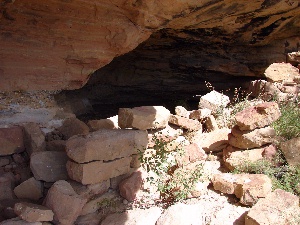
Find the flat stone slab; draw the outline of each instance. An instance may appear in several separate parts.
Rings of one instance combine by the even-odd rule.
[[[113,160],[118,158],[127,157],[133,154],[137,154],[138,150],[143,151],[146,149],[148,142],[148,136],[147,131],[129,130],[118,130],[104,129],[94,132],[90,133],[84,136],[76,136],[68,140],[66,146],[66,150],[68,157],[76,162],[80,163],[84,163],[98,160],[101,161],[106,161]]]
[[[16,196],[20,199],[27,199],[36,201],[43,197],[43,189],[42,182],[37,180],[33,177],[32,177],[27,180],[23,182],[13,189]]]
[[[83,184],[95,184],[106,180],[110,178],[116,177],[120,175],[125,174],[129,172],[130,168],[131,157],[125,157],[127,158],[123,158],[108,162],[98,161],[83,164],[79,164],[75,162],[69,161],[67,163],[67,170],[70,177],[72,179]]]
[[[245,225],[285,225],[289,224],[293,225],[300,224],[300,217],[299,198],[291,193],[278,189],[273,192],[268,194],[265,198],[259,200],[249,211],[246,216],[245,221]]]
[[[281,113],[278,104],[275,102],[265,102],[255,106],[249,107],[236,114],[235,118],[237,125],[238,126],[240,130],[253,130],[257,128],[261,128],[267,126],[268,126],[273,122],[277,120],[281,115]]]
[[[39,205],[35,204],[22,202],[23,203],[19,203],[15,204],[14,208],[14,212],[22,219],[28,222],[37,222],[52,221],[53,219],[54,214],[52,210],[44,206]]]
[[[179,126],[188,130],[201,130],[202,132],[202,124],[197,120],[195,120],[180,116],[176,115],[170,115],[169,122],[170,123]]]

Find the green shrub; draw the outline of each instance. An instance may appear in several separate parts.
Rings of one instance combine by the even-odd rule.
[[[278,121],[273,122],[272,126],[275,130],[277,135],[284,138],[284,139],[289,140],[293,138],[298,137],[300,136],[300,110],[297,103],[290,102],[286,104],[280,104],[281,117],[277,120]]]
[[[264,174],[268,176],[272,181],[273,189],[281,189],[292,193],[296,195],[300,196],[299,183],[300,185],[300,166],[296,167],[286,165],[281,163],[285,160],[276,158],[278,159],[273,162],[266,160],[261,160],[254,162],[244,162],[243,165],[238,166],[232,173],[241,173],[260,174]]]
[[[154,142],[153,152],[145,154],[142,150],[138,153],[140,154],[139,159],[143,168],[148,172],[149,176],[146,180],[156,187],[160,194],[161,200],[165,203],[170,204],[174,202],[182,200],[187,198],[190,192],[193,191],[195,185],[199,180],[202,175],[202,166],[201,164],[193,170],[188,169],[182,165],[178,165],[176,158],[183,156],[184,154],[183,145],[176,146],[175,150],[170,150],[171,145],[166,141],[160,138],[154,134],[152,138]]]

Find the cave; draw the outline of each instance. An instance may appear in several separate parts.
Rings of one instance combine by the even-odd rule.
[[[248,43],[239,43],[222,29],[215,28],[211,29],[202,29],[184,30],[162,29],[152,34],[149,39],[140,44],[136,49],[115,58],[107,65],[94,72],[85,86],[77,90],[64,91],[57,95],[57,99],[63,105],[75,99],[82,99],[89,106],[86,111],[81,109],[75,104],[72,109],[81,119],[86,120],[91,118],[102,119],[116,115],[121,107],[135,107],[145,105],[163,105],[173,112],[176,105],[182,105],[189,110],[197,108],[200,96],[205,94],[213,89],[226,94],[232,96],[235,89],[239,89],[240,93],[246,91],[250,81],[258,79],[264,79],[264,71],[270,64],[278,62],[285,62],[287,53],[299,50],[297,45],[293,44],[289,45],[287,40],[278,40],[262,46],[252,45]]]

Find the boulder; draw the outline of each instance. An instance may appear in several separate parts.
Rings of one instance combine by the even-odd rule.
[[[273,122],[277,120],[280,116],[281,115],[278,104],[275,102],[265,102],[255,106],[249,107],[236,114],[235,118],[237,125],[238,126],[240,130],[253,130],[257,128],[262,128],[266,126],[268,126]]]
[[[46,144],[45,140],[45,136],[41,130],[38,124],[36,123],[30,122],[32,123],[27,123],[23,125],[25,133],[25,145],[27,153],[30,155],[35,152],[45,151]]]
[[[19,203],[15,204],[14,209],[15,213],[22,219],[28,222],[35,222],[52,221],[54,216],[53,211],[48,208],[47,207],[35,204],[22,202],[23,203]]]
[[[36,201],[43,197],[43,189],[42,182],[37,180],[33,177],[31,177],[31,178],[23,182],[14,188],[14,194],[20,199],[27,199],[31,200]]]
[[[192,119],[198,120],[202,120],[210,116],[212,112],[210,109],[204,108],[202,109],[194,110],[190,112],[189,118]]]
[[[63,123],[61,127],[57,128],[59,132],[63,135],[66,140],[67,140],[73,136],[78,135],[87,135],[89,132],[89,127],[83,122],[76,118],[67,118]]]
[[[272,188],[272,183],[271,179],[267,176],[263,174],[234,174],[225,173],[221,174],[216,174],[213,179],[213,185],[214,189],[222,192],[228,194],[235,194],[237,198],[239,198],[241,203],[245,205],[254,205],[259,199],[267,196],[271,192]]]
[[[162,106],[140,106],[142,107],[128,108],[121,108],[119,109],[118,118],[118,123],[121,129],[122,128],[133,128],[141,130],[153,129],[164,128],[167,126],[170,115],[170,111],[164,107]]]
[[[296,137],[298,138],[294,138],[285,142],[281,142],[280,147],[289,165],[295,166],[300,165],[300,137]]]
[[[54,218],[53,220],[55,224],[68,225],[73,224],[76,219],[80,214],[84,205],[87,201],[87,200],[79,196],[68,182],[63,180],[55,182],[49,190],[43,204],[54,212]]]
[[[176,106],[175,109],[175,114],[182,117],[189,118],[189,114],[191,114],[182,106]]]
[[[198,161],[203,160],[204,160],[208,157],[207,156],[204,150],[197,145],[197,144],[194,143],[183,147],[183,155],[180,155],[176,156],[176,160],[179,166],[180,165],[184,165]]]
[[[212,110],[214,112],[215,112],[220,109],[225,108],[230,102],[230,101],[229,97],[216,91],[212,91],[208,93],[200,98],[199,107],[200,108],[204,109],[205,108]]]
[[[30,167],[34,176],[36,180],[42,180],[48,182],[54,182],[60,180],[67,180],[68,178],[68,174],[66,169],[66,165],[68,158],[66,153],[64,152],[50,151],[46,151],[42,152],[36,152],[31,155],[30,163]]]
[[[211,152],[209,151],[215,152],[219,151],[226,147],[228,143],[228,135],[230,134],[231,130],[227,128],[221,128],[223,129],[218,129],[214,131],[208,133],[196,132],[191,139],[191,143],[195,143],[200,147],[206,152]]]
[[[100,161],[96,161],[88,163],[83,164],[79,164],[75,162],[69,161],[67,163],[67,170],[70,177],[72,179],[85,185],[86,184],[95,184],[106,180],[113,177],[128,173],[130,169],[130,165],[131,157],[126,157],[128,158],[123,158],[112,161],[106,162]]]
[[[296,76],[299,76],[299,69],[293,66],[289,63],[273,63],[266,69],[264,74],[268,81],[271,82],[281,82],[284,80],[294,80],[292,79]]]
[[[300,218],[299,197],[296,196],[289,192],[284,191],[280,189],[277,189],[273,192],[269,193],[266,197],[259,200],[249,211],[246,216],[245,221],[245,225],[268,225],[274,224],[278,225],[295,224],[299,224]]]
[[[254,162],[258,161],[263,159],[263,153],[265,150],[265,148],[259,148],[248,150],[244,150],[230,146],[229,144],[224,150],[223,148],[223,158],[225,166],[230,170],[234,170],[236,167],[244,165],[245,163]]]
[[[118,122],[118,116],[114,116],[106,119],[94,120],[89,120],[87,124],[90,129],[91,133],[92,132],[102,129],[119,129]]]
[[[232,130],[230,135],[229,136],[229,144],[237,148],[244,149],[248,149],[257,148],[270,143],[274,142],[274,138],[276,134],[274,128],[267,126],[269,127],[258,128],[252,131],[241,131],[236,125]]]
[[[84,185],[78,182],[70,180],[71,181],[68,181],[71,185],[75,192],[83,198],[85,199],[89,199],[92,198],[97,195],[101,195],[105,193],[109,189],[110,185],[110,180],[105,180],[105,181],[94,184]]]
[[[66,150],[68,157],[76,162],[80,163],[84,163],[93,161],[98,160],[102,160],[106,161],[113,160],[118,158],[127,157],[133,154],[137,154],[138,150],[143,151],[146,149],[148,141],[147,131],[129,130],[107,130],[103,129],[91,133],[85,136],[76,136],[68,140],[66,146]]]
[[[202,125],[198,120],[188,119],[188,118],[175,115],[170,115],[169,122],[170,123],[176,125],[185,129],[191,130],[194,131],[201,130],[202,132]]]
[[[122,181],[119,185],[119,187],[120,195],[124,198],[129,201],[133,201],[135,199],[138,192],[142,187],[143,181],[142,177],[142,173],[139,171],[135,172],[133,172],[130,176]]]
[[[19,153],[24,151],[25,150],[23,134],[23,130],[21,127],[15,126],[16,127],[4,128],[0,128],[0,144],[1,142],[0,149],[0,156],[11,155],[15,153]]]
[[[157,207],[151,207],[153,208],[145,209],[140,209],[136,208],[131,210],[129,210],[123,213],[115,213],[108,216],[101,222],[101,225],[113,225],[117,224],[128,225],[152,225],[156,224],[157,219],[160,217],[161,213],[161,209]]]

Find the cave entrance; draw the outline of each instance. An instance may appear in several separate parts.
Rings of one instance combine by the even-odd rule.
[[[257,53],[260,49],[253,47],[249,51],[249,45],[239,45],[233,42],[225,32],[215,28],[213,29],[181,30],[164,29],[155,33],[146,41],[138,46],[135,50],[114,59],[111,63],[95,72],[84,87],[78,90],[64,91],[57,96],[58,101],[64,104],[70,102],[74,113],[82,120],[106,118],[117,114],[119,108],[152,105],[163,105],[172,112],[177,105],[182,105],[189,110],[196,109],[199,101],[199,96],[209,92],[207,83],[211,84],[215,90],[220,91],[232,90],[236,88],[245,88],[250,81],[256,79],[268,65],[268,61],[261,58]]]

